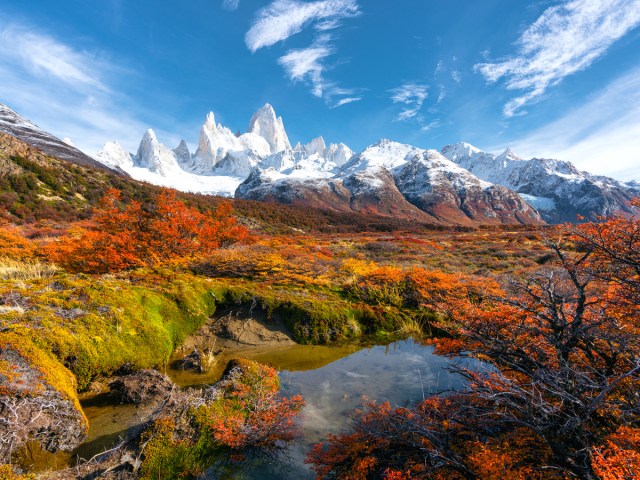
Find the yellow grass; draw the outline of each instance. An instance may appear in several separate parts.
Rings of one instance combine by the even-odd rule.
[[[23,281],[35,279],[40,279],[51,278],[58,269],[55,265],[41,262],[38,260],[17,260],[6,257],[0,257],[0,280],[18,280]]]

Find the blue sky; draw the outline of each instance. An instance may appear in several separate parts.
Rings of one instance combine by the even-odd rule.
[[[207,111],[214,110],[217,120],[233,130],[245,131],[252,113],[268,101],[282,117],[293,144],[322,134],[328,142],[344,142],[357,151],[383,137],[432,149],[463,140],[490,151],[498,151],[510,146],[523,157],[544,156],[571,160],[581,168],[626,179],[640,178],[640,0],[545,0],[530,2],[515,0],[188,0],[181,2],[161,0],[32,0],[21,2],[0,0],[0,100],[59,137],[68,137],[87,153],[95,153],[105,141],[117,140],[133,152],[146,128],[153,127],[162,142],[173,148],[182,137],[193,146]]]

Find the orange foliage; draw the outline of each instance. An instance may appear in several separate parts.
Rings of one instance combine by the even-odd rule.
[[[632,480],[640,478],[640,429],[627,427],[623,426],[608,438],[604,445],[594,449],[593,460],[593,467],[595,472],[599,475],[602,480]]]
[[[248,240],[248,230],[237,224],[228,202],[222,202],[213,216],[206,215],[176,199],[174,190],[161,190],[151,208],[145,210],[139,202],[133,201],[123,207],[119,190],[109,189],[94,213],[95,228],[91,230],[76,229],[70,236],[48,246],[45,250],[52,260],[73,271],[92,273],[101,273],[182,260],[207,253],[220,247]]]
[[[209,406],[203,407],[197,414],[199,423],[210,430],[212,437],[217,443],[238,451],[252,449],[271,451],[278,448],[294,439],[297,433],[295,429],[295,418],[304,405],[304,400],[298,395],[288,398],[281,398],[278,394],[279,383],[277,371],[271,367],[238,360],[240,366],[228,376],[239,375],[242,370],[241,379],[222,386],[225,390],[224,396]]]
[[[447,336],[433,341],[441,355],[472,357],[484,361],[486,367],[458,365],[453,369],[468,381],[464,392],[429,398],[407,408],[394,408],[388,404],[368,406],[356,416],[350,433],[329,436],[326,441],[315,446],[307,458],[319,478],[367,479],[372,478],[470,478],[511,480],[545,478],[633,479],[640,473],[640,435],[637,398],[640,380],[640,219],[616,218],[570,229],[579,249],[567,253],[556,243],[547,243],[557,260],[553,267],[539,270],[525,278],[512,279],[503,287],[490,280],[416,269],[406,272],[389,266],[361,274],[351,287],[351,293],[370,303],[425,307],[441,313],[435,323]]]
[[[7,257],[16,260],[26,260],[31,258],[34,256],[36,249],[34,243],[23,237],[15,227],[0,225],[0,256]]]

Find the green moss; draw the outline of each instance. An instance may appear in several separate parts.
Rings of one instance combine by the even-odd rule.
[[[50,289],[47,281],[34,281],[25,286],[24,296],[29,295],[30,306],[22,316],[0,320],[6,326],[2,338],[13,346],[27,342],[34,345],[66,367],[76,376],[79,390],[85,389],[94,377],[110,375],[125,365],[134,368],[150,368],[164,365],[177,345],[203,324],[215,310],[214,298],[209,293],[208,281],[187,275],[173,275],[169,277],[154,273],[146,281],[141,273],[138,278],[130,279],[107,278],[99,279],[82,276],[75,277],[60,275],[56,278],[56,289]],[[5,285],[5,289],[15,289],[14,285]]]
[[[264,311],[268,319],[279,319],[284,321],[291,331],[295,340],[300,343],[313,344],[322,344],[352,340],[364,334],[374,334],[381,330],[395,331],[401,326],[407,314],[397,308],[374,306],[350,300],[340,290],[320,287],[313,289],[285,285],[272,286],[240,280],[213,281],[212,288],[218,302],[227,305],[257,306]]]

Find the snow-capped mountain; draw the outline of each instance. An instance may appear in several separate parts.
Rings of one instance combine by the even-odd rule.
[[[326,145],[322,137],[315,138],[307,145],[297,145],[292,149],[282,118],[277,116],[272,106],[267,103],[252,116],[246,133],[237,136],[228,128],[216,122],[213,111],[208,114],[200,130],[198,146],[193,155],[184,140],[173,150],[159,143],[153,130],[146,131],[135,156],[115,142],[108,142],[96,156],[98,160],[111,167],[120,169],[137,179],[186,191],[233,196],[238,186],[257,168],[262,170],[273,169],[281,176],[292,178],[322,178],[332,176],[353,156],[353,152],[344,144]]]
[[[433,150],[425,150],[387,140],[383,140],[354,156],[332,177],[311,180],[283,175],[274,170],[255,170],[236,192],[238,198],[319,206],[340,211],[355,211],[385,216],[401,217],[423,222],[465,225],[503,223],[543,223],[538,213],[517,194],[506,188],[483,181]]]
[[[79,165],[104,168],[103,165],[73,146],[70,139],[62,140],[44,131],[28,120],[24,118],[7,106],[0,103],[0,132],[11,135],[40,150],[49,155],[60,158]]]
[[[216,121],[213,112],[207,115],[201,128],[196,150],[192,154],[185,139],[174,149],[164,146],[151,128],[145,132],[135,155],[116,142],[107,142],[94,159],[77,150],[69,139],[61,140],[43,130],[0,103],[0,131],[18,138],[48,154],[79,164],[106,167],[125,173],[136,179],[185,191],[300,204],[343,211],[352,211],[413,219],[417,221],[450,224],[507,223],[541,223],[540,212],[547,221],[575,220],[575,215],[607,214],[617,211],[631,211],[627,200],[640,194],[640,184],[622,182],[581,172],[568,162],[545,159],[522,160],[509,150],[500,155],[490,154],[464,143],[446,147],[440,152],[383,140],[357,154],[342,143],[327,145],[322,136],[292,147],[281,117],[267,104],[253,115],[244,134],[236,134]]]
[[[594,175],[579,170],[569,162],[551,159],[535,158],[528,160],[522,159],[509,149],[499,155],[484,152],[466,143],[460,143],[455,145],[448,145],[441,150],[443,155],[483,180],[509,188],[517,192],[530,204],[538,210],[546,221],[554,223],[576,220],[577,214],[589,218],[595,215],[607,215],[620,211],[629,213],[633,210],[628,204],[630,199],[640,194],[639,186],[632,183],[624,183],[607,177]]]

